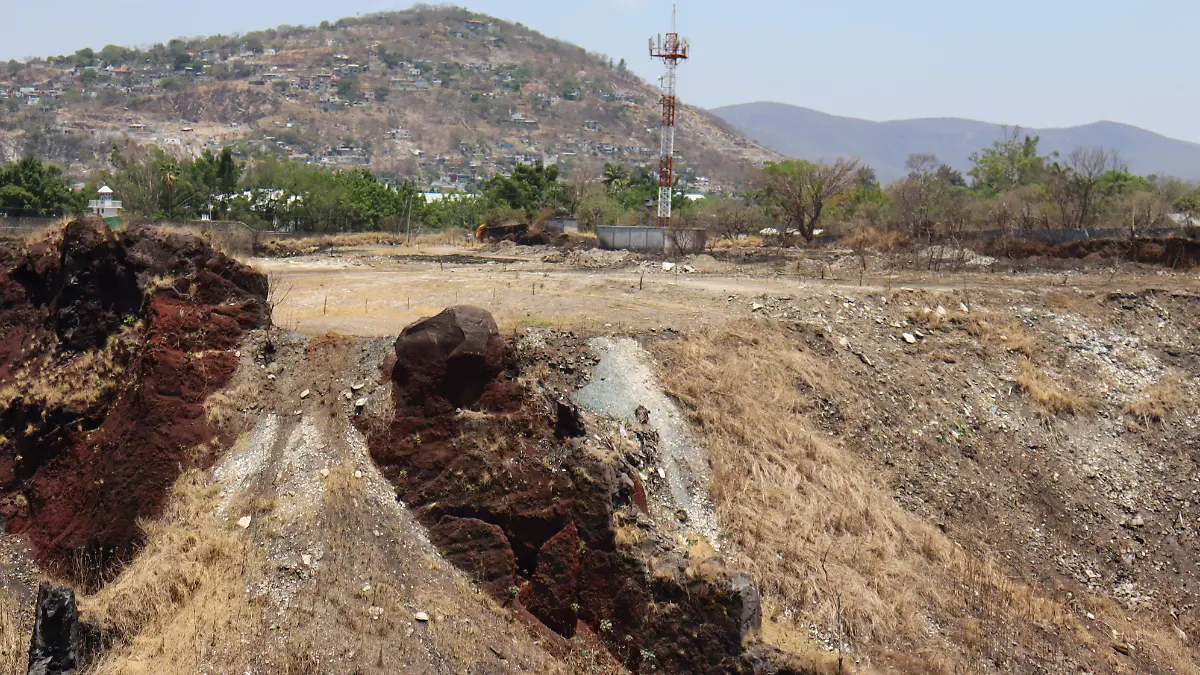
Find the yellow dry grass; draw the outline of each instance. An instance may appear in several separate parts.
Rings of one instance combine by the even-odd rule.
[[[219,489],[206,486],[201,472],[192,470],[180,477],[173,489],[163,518],[143,524],[148,538],[144,549],[117,577],[98,592],[80,599],[80,609],[84,619],[98,626],[115,641],[94,667],[95,674],[191,673],[216,664],[232,667],[249,659],[240,652],[246,638],[259,632],[261,611],[252,604],[246,587],[262,576],[264,559],[246,532],[214,515]]]
[[[64,357],[54,350],[48,349],[22,366],[0,390],[0,408],[6,407],[19,397],[37,403],[45,410],[66,406],[88,406],[98,401],[116,386],[125,372],[125,366],[141,344],[141,323],[125,325],[117,334],[110,336],[103,348]],[[37,351],[37,345],[29,345],[27,351]]]
[[[32,628],[22,617],[17,600],[8,590],[0,587],[0,673],[25,673],[27,669],[27,652]]]
[[[748,247],[761,247],[765,245],[764,238],[754,235],[739,239],[721,239],[711,243],[711,248],[720,250],[725,249]]]
[[[1027,395],[1045,411],[1051,414],[1072,414],[1087,409],[1086,400],[1060,387],[1047,376],[1028,358],[1021,358],[1019,368],[1019,372],[1016,378],[1016,382]]]
[[[811,431],[801,412],[810,408],[805,392],[836,399],[843,388],[831,363],[803,350],[785,327],[768,321],[744,321],[715,327],[679,340],[655,344],[666,388],[678,399],[706,441],[713,469],[712,490],[719,520],[730,541],[735,563],[752,573],[763,592],[767,638],[782,635],[816,672],[829,672],[829,660],[805,644],[802,626],[808,621],[857,653],[892,659],[897,651],[943,663],[948,672],[969,672],[971,660],[985,656],[988,646],[972,636],[982,630],[1014,641],[1047,639],[1047,631],[1068,642],[1083,630],[1065,606],[1008,577],[995,563],[950,541],[930,523],[900,507],[868,465],[851,452]],[[1180,646],[1160,634],[1163,654]]]
[[[1159,422],[1173,412],[1183,404],[1187,396],[1184,386],[1184,380],[1179,374],[1169,373],[1147,388],[1138,399],[1126,407],[1129,413],[1144,423]]]
[[[1036,352],[1036,342],[1027,332],[1024,325],[1018,321],[1005,318],[993,313],[984,311],[975,311],[965,312],[957,310],[940,312],[929,308],[921,308],[908,313],[907,320],[914,325],[933,330],[949,330],[957,328],[980,340],[983,344],[998,347],[1032,358]]]

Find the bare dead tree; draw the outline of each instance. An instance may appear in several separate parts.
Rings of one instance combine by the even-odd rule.
[[[283,304],[293,289],[294,285],[290,283],[284,283],[277,274],[273,273],[267,275],[267,303],[268,313],[266,319],[266,341],[265,348],[268,353],[275,353],[274,331],[277,327],[275,320],[276,309]]]

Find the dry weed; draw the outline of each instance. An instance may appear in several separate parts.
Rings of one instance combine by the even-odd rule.
[[[1145,390],[1140,398],[1129,405],[1126,411],[1145,424],[1151,422],[1160,422],[1168,415],[1184,403],[1186,396],[1183,379],[1177,374],[1172,373],[1164,376]]]
[[[842,244],[854,249],[868,249],[878,251],[882,253],[893,253],[909,245],[909,238],[905,233],[897,231],[883,231],[869,227],[858,230],[848,237],[842,240]]]
[[[1008,351],[1033,357],[1036,351],[1036,341],[1027,332],[1024,324],[1015,320],[1007,320],[991,312],[977,311],[968,312],[958,311],[939,311],[928,308],[920,308],[908,313],[907,320],[913,325],[931,330],[943,330],[947,331],[957,328],[980,340],[983,344],[1002,347]]]
[[[721,239],[712,243],[711,248],[719,250],[735,248],[750,247],[761,247],[765,245],[764,239],[759,236],[746,236],[748,237],[737,239]]]
[[[0,673],[25,673],[27,669],[27,651],[32,628],[27,621],[23,621],[18,601],[7,589],[0,587]]]
[[[1025,393],[1044,410],[1051,414],[1073,414],[1087,408],[1084,399],[1069,392],[1060,387],[1052,381],[1027,358],[1022,358],[1020,362],[1019,371],[1016,382]]]
[[[1005,625],[1028,636],[1039,634],[1038,625],[1071,634],[1075,621],[1065,607],[1010,579],[995,563],[962,550],[929,523],[900,507],[859,457],[809,431],[810,425],[798,412],[809,408],[805,395],[835,396],[843,386],[828,363],[798,348],[785,327],[766,321],[728,324],[680,340],[657,343],[651,348],[664,360],[663,380],[704,434],[713,467],[712,490],[719,517],[738,563],[756,577],[769,610],[766,633],[811,620],[859,652],[882,654],[893,648],[944,650],[930,635],[941,633],[962,646],[971,642],[970,625],[961,620],[972,616],[987,625]],[[965,668],[965,656],[947,655]],[[828,665],[813,664],[818,673]]]
[[[219,489],[206,486],[201,471],[191,470],[179,478],[173,489],[163,518],[143,524],[148,538],[144,550],[110,583],[95,594],[81,598],[80,610],[86,620],[100,627],[115,643],[94,668],[95,673],[171,673],[200,672],[202,665],[241,663],[246,655],[238,653],[239,645],[259,630],[261,611],[253,606],[247,594],[247,585],[262,577],[264,560],[248,535],[215,515]]]
[[[37,404],[47,410],[68,406],[88,407],[114,391],[125,372],[125,366],[141,346],[142,323],[134,322],[122,327],[118,333],[110,336],[103,348],[64,357],[53,350],[46,350],[38,357],[24,364],[0,390],[0,408],[7,407],[18,397]]]

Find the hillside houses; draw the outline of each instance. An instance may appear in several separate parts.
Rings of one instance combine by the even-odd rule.
[[[0,70],[0,102],[10,109],[59,113],[59,122],[77,118],[71,106],[94,97],[109,110],[126,110],[148,129],[127,128],[123,119],[112,125],[93,107],[83,116],[90,121],[83,131],[164,144],[176,138],[183,152],[237,144],[243,153],[261,151],[333,167],[367,167],[384,172],[420,172],[420,180],[460,185],[526,163],[621,162],[636,166],[654,161],[655,119],[640,109],[653,103],[653,94],[569,47],[548,47],[522,28],[480,18],[455,18],[410,24],[398,34],[389,29],[371,30],[366,19],[350,28],[295,29],[293,36],[267,36],[255,47],[200,38],[142,50],[123,63],[72,63],[71,56],[37,61],[27,66],[39,76],[6,80]]]

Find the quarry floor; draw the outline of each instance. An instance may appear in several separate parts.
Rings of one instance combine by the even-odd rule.
[[[1075,270],[1012,274],[979,267],[963,272],[887,269],[875,262],[860,279],[857,259],[847,250],[833,262],[804,260],[743,263],[718,260],[706,255],[692,265],[684,258],[668,271],[660,259],[619,260],[619,253],[594,251],[583,266],[565,262],[544,262],[546,248],[507,246],[497,252],[451,247],[369,247],[363,246],[289,258],[249,258],[244,261],[265,273],[273,283],[276,324],[311,336],[329,332],[368,337],[392,336],[409,323],[455,304],[472,304],[491,310],[502,328],[545,327],[576,329],[591,333],[686,329],[751,315],[764,298],[808,298],[858,295],[907,289],[1016,298],[1067,289],[1080,294],[1151,288],[1168,290],[1196,288],[1200,276],[1135,265],[1094,265]]]

